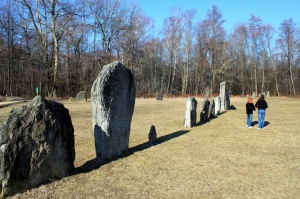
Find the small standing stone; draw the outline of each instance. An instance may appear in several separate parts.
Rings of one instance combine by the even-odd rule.
[[[269,98],[270,96],[270,94],[268,90],[267,93],[266,97]]]
[[[163,100],[163,93],[156,93],[156,99],[159,100]]]
[[[197,112],[196,114],[197,106],[197,102],[195,98],[193,97],[188,97],[187,101],[186,102],[186,109],[185,118],[184,127],[192,127],[196,125],[196,118]]]
[[[150,144],[154,145],[156,141],[157,137],[157,135],[156,130],[154,125],[152,125],[150,129],[150,131],[148,135],[149,141]]]
[[[77,101],[87,101],[87,92],[85,91],[80,91],[77,95]]]
[[[200,106],[200,122],[203,123],[207,122],[209,120],[210,114],[209,112],[210,106],[211,103],[210,103],[209,99],[205,98],[202,102]]]
[[[71,102],[75,102],[75,101],[73,97],[69,97],[69,100],[67,101]]]

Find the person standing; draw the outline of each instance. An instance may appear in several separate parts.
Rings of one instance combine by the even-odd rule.
[[[253,105],[253,100],[252,98],[248,98],[246,105],[246,109],[247,119],[246,127],[251,128],[252,128],[252,124],[253,112],[256,110],[254,104]]]
[[[264,128],[264,126],[266,110],[268,107],[268,105],[264,98],[264,95],[261,94],[258,100],[255,105],[255,106],[258,110],[258,128],[256,129],[260,129]]]
[[[226,102],[227,110],[230,110],[230,93],[227,88],[225,94]]]

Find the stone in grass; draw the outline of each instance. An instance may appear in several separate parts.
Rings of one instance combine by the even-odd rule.
[[[107,160],[120,155],[128,150],[130,130],[131,121],[133,113],[135,101],[135,86],[132,73],[129,69],[119,62],[117,61],[103,67],[102,71],[94,82],[91,91],[92,116],[96,153],[97,160]]]
[[[157,135],[156,130],[154,125],[152,125],[150,129],[150,131],[148,135],[149,141],[149,142],[151,145],[155,145],[157,137]]]
[[[11,111],[6,122],[1,125],[0,130],[0,186],[1,196],[6,197],[29,189],[40,185],[54,178],[58,179],[70,174],[74,168],[75,151],[74,146],[74,131],[69,111],[62,104],[52,101],[44,99],[39,95],[25,106]]]

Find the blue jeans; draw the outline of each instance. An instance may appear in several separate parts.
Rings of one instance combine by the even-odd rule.
[[[265,117],[266,111],[262,109],[259,109],[258,112],[258,128],[264,128]]]
[[[252,126],[252,120],[253,114],[247,114],[247,124],[249,127]]]
[[[230,98],[226,99],[226,102],[227,110],[230,110]]]

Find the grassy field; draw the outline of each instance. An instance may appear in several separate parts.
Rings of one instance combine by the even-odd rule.
[[[92,132],[91,107],[89,102],[75,102],[59,101],[69,109],[75,131],[75,142],[76,158],[74,164],[76,169],[72,175],[17,195],[10,198],[148,198],[170,198],[174,199],[189,198],[285,198],[299,198],[300,190],[300,110],[300,100],[295,98],[267,98],[269,107],[266,114],[266,120],[268,124],[265,129],[257,130],[257,113],[253,117],[254,127],[250,129],[245,127],[246,123],[245,104],[247,98],[231,98],[231,103],[238,109],[228,111],[207,123],[190,128],[183,128],[186,98],[167,98],[162,101],[158,101],[154,99],[137,99],[131,126],[129,153],[124,157],[99,165],[95,158],[94,138]],[[150,125],[155,125],[159,144],[152,146],[147,144]],[[0,122],[4,121],[12,107],[0,108]],[[196,97],[199,106],[203,99]],[[196,117],[199,122],[199,110]],[[19,108],[20,104],[14,106]]]

